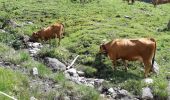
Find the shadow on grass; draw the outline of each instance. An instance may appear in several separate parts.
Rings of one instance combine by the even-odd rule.
[[[125,81],[130,79],[133,80],[139,80],[143,79],[143,77],[134,73],[133,73],[129,71],[125,72],[127,71],[125,71],[123,66],[115,68],[117,69],[115,70],[112,69],[112,64],[108,57],[105,56],[101,54],[97,54],[95,58],[94,65],[93,65],[97,70],[96,77],[105,79],[110,81],[114,83],[121,83]]]

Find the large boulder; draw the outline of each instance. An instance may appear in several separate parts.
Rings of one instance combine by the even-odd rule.
[[[153,95],[150,88],[148,87],[146,87],[142,89],[142,99],[145,100],[152,100],[153,99]]]
[[[44,60],[48,67],[49,67],[53,70],[52,71],[56,72],[57,71],[65,71],[66,70],[66,66],[61,62],[57,59],[55,58],[45,57],[45,59]]]

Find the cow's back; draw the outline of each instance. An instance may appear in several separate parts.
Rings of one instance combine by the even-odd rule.
[[[130,60],[136,60],[140,59],[140,61],[143,57],[146,58],[147,58],[147,54],[151,54],[149,53],[153,52],[154,44],[153,44],[154,42],[152,40],[144,38],[140,39],[122,39],[116,40],[112,47],[113,51],[117,53],[115,53],[117,57],[118,60],[120,58]]]

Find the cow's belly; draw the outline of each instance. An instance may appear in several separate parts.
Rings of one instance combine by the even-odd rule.
[[[139,56],[132,56],[134,57],[130,56],[132,57],[128,56],[130,57],[122,57],[122,59],[130,61],[136,61],[137,60],[142,62],[143,61],[141,57]]]

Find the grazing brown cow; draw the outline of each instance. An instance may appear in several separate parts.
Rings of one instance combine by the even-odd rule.
[[[38,41],[40,39],[41,40],[45,40],[46,41],[50,39],[56,38],[60,38],[59,39],[58,45],[60,45],[60,41],[63,36],[64,32],[64,25],[60,23],[55,23],[57,24],[54,24],[46,28],[44,28],[40,30],[37,32],[33,32],[31,39],[34,41]]]
[[[113,40],[107,43],[100,45],[100,53],[106,53],[112,61],[113,65],[117,59],[121,59],[125,62],[126,66],[125,64],[126,71],[127,69],[127,65],[126,61],[133,61],[138,60],[144,63],[145,69],[145,77],[147,77],[149,72],[150,72],[153,67],[154,60],[156,49],[156,41],[152,38],[141,38],[139,39],[119,39]],[[113,67],[114,69],[114,66]]]
[[[170,3],[170,0],[152,0],[153,5],[155,6],[159,4],[161,4]]]

